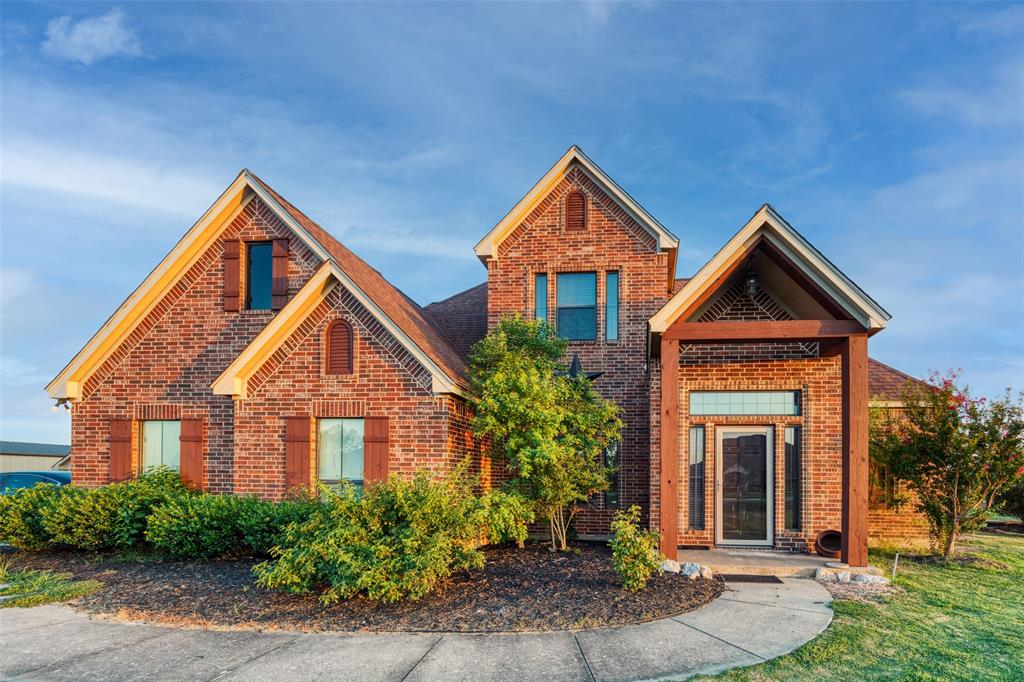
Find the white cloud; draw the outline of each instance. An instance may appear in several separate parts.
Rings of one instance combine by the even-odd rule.
[[[1024,122],[1024,85],[1021,78],[1024,60],[1018,57],[1001,65],[987,82],[978,83],[978,74],[970,74],[970,85],[937,83],[904,90],[899,94],[899,98],[910,107],[928,115],[957,118],[970,125],[980,127],[1021,127]]]
[[[156,162],[109,155],[54,145],[27,137],[5,140],[0,181],[5,186],[14,186],[80,196],[95,200],[186,217],[198,215],[226,184],[224,178],[207,178],[193,168],[167,166]]]
[[[70,16],[63,16],[50,20],[46,30],[46,39],[42,45],[43,52],[54,57],[66,59],[88,65],[100,60],[116,56],[138,57],[142,55],[141,43],[137,34],[126,25],[124,13],[116,7],[105,14],[74,22]]]
[[[997,11],[974,14],[962,20],[957,27],[958,36],[974,35],[989,36],[1007,36],[1012,35],[1024,29],[1024,8],[1018,5],[1006,7]]]

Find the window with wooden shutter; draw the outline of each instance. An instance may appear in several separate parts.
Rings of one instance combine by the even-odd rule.
[[[286,305],[288,297],[288,263],[289,243],[287,239],[278,239],[273,241],[272,266],[272,310],[279,310]]]
[[[109,450],[109,468],[108,475],[110,483],[129,479],[132,475],[132,419],[112,419],[110,423]]]
[[[389,426],[389,417],[365,417],[364,422],[364,480],[368,483],[385,480],[388,474]]]
[[[240,308],[240,269],[239,265],[240,245],[239,241],[225,241],[223,247],[223,268],[224,272],[223,293],[223,307],[225,311],[237,312]]]
[[[586,199],[584,194],[577,190],[569,193],[566,198],[565,210],[566,212],[566,231],[584,231],[586,228]]]
[[[311,422],[308,416],[285,417],[285,478],[286,488],[307,487],[311,484],[310,471],[310,460],[311,456],[310,443],[310,434]]]
[[[326,356],[325,360],[326,374],[331,375],[345,375],[353,373],[353,331],[351,326],[347,321],[339,319],[329,324],[326,330],[325,349]]]
[[[203,451],[203,419],[181,419],[180,424],[180,434],[179,438],[180,446],[180,475],[183,482],[189,489],[202,490],[204,464]]]

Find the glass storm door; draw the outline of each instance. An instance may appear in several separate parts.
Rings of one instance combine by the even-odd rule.
[[[773,545],[773,448],[772,427],[719,427],[717,431],[717,467],[716,499],[717,505],[716,542],[725,545]]]

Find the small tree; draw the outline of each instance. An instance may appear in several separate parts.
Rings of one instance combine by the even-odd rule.
[[[621,428],[617,406],[599,396],[586,378],[566,376],[560,363],[568,344],[548,324],[538,321],[525,321],[518,317],[502,319],[494,331],[475,346],[470,359],[470,369],[475,398],[474,432],[491,440],[493,453],[508,462],[515,476],[512,485],[533,502],[538,513],[550,523],[552,548],[566,550],[569,525],[580,505],[592,495],[608,488],[611,470],[603,466],[600,457],[603,449],[618,438]]]
[[[1014,402],[1009,393],[997,401],[970,398],[968,389],[957,385],[957,373],[951,372],[945,377],[934,376],[930,387],[908,384],[903,391],[904,408],[901,414],[877,414],[873,420],[871,440],[873,456],[916,495],[918,508],[928,520],[936,547],[946,558],[954,553],[960,534],[980,529],[1001,495],[1024,474],[1024,403],[1020,397]]]

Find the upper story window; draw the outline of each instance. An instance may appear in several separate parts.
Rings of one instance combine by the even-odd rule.
[[[596,288],[596,273],[562,273],[557,275],[557,329],[560,336],[572,341],[596,341],[597,329],[596,306],[597,295]]]
[[[800,391],[695,391],[690,393],[690,415],[772,415],[797,416],[801,414]]]
[[[586,203],[586,198],[584,194],[578,190],[574,190],[567,195],[565,204],[566,220],[566,231],[585,231],[587,226]]]
[[[547,321],[548,318],[547,311],[548,281],[546,273],[540,273],[535,276],[535,316],[537,320]]]
[[[245,279],[246,289],[245,308],[252,310],[268,310],[272,309],[273,255],[271,242],[255,242],[246,244],[246,275]]]
[[[605,311],[606,335],[606,340],[618,340],[619,336],[619,273],[616,271],[606,272]]]
[[[325,361],[326,375],[347,375],[353,373],[353,331],[351,326],[347,321],[339,319],[328,325],[325,336]]]

